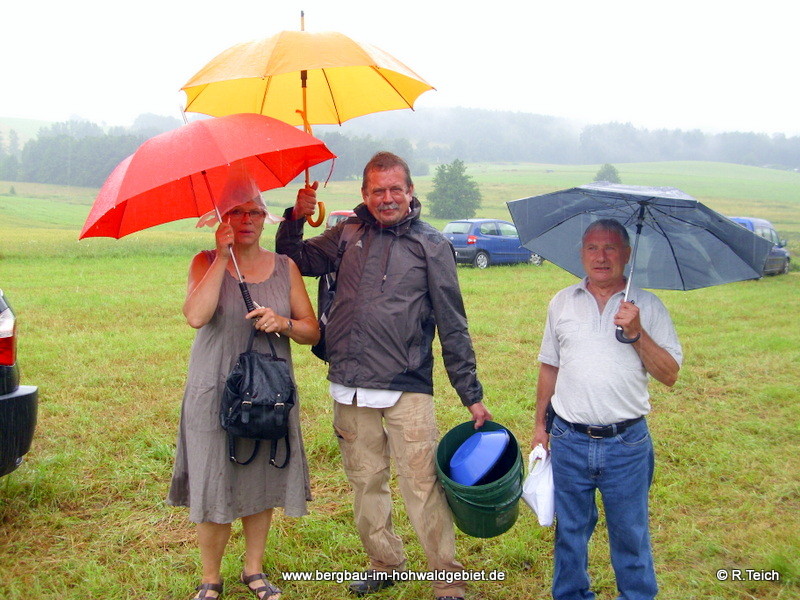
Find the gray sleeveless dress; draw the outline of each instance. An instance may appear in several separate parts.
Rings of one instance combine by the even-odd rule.
[[[270,442],[263,441],[254,462],[244,466],[229,461],[227,435],[220,425],[219,412],[220,400],[226,378],[240,353],[246,350],[249,335],[253,327],[252,321],[244,319],[246,310],[236,278],[226,273],[221,289],[219,304],[210,322],[198,330],[191,351],[187,381],[182,407],[173,475],[167,501],[171,506],[189,506],[189,520],[196,523],[205,522],[228,523],[238,518],[258,513],[269,508],[282,507],[288,516],[301,516],[307,514],[306,501],[311,500],[310,481],[299,421],[300,404],[298,399],[290,414],[291,461],[283,470],[268,464]],[[275,270],[265,282],[247,284],[255,303],[273,308],[278,314],[290,315],[290,275],[287,257],[276,254]],[[291,363],[289,338],[270,335],[277,354]],[[242,461],[249,457],[253,446],[252,440],[237,440],[237,456]],[[269,353],[269,344],[261,332],[255,339],[254,350]],[[283,441],[278,444],[277,462],[282,465],[285,448]],[[217,251],[205,251],[210,261]]]

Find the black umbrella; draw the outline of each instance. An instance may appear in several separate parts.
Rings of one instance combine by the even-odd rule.
[[[620,222],[634,234],[633,252],[628,267],[628,282],[625,292],[626,301],[636,266],[636,285],[643,288],[677,290],[690,290],[760,277],[771,243],[729,220],[676,188],[634,186],[599,182],[552,193],[508,202],[508,207],[524,246],[579,277],[586,275],[580,260],[581,237],[587,226],[594,221],[603,218],[611,218]],[[618,327],[617,336],[622,342],[621,333]]]

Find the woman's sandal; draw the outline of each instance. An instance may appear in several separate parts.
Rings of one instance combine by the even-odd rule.
[[[215,600],[221,597],[223,590],[223,583],[204,583],[195,588],[199,593],[192,600]],[[217,592],[217,595],[208,596],[208,591]]]
[[[269,581],[265,573],[258,573],[248,576],[243,573],[241,575],[241,580],[255,596],[259,600],[267,600],[274,596],[280,597],[282,591],[278,588],[269,582]],[[250,586],[252,585],[249,584],[262,580],[267,584],[256,588]]]

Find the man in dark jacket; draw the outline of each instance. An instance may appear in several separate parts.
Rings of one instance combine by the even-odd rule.
[[[352,583],[349,589],[360,596],[393,585],[392,573],[406,568],[402,541],[392,529],[389,455],[394,457],[407,512],[428,560],[428,569],[440,572],[462,572],[463,566],[455,560],[455,540],[452,519],[435,470],[435,451],[438,438],[433,405],[433,337],[438,329],[445,366],[451,383],[479,428],[491,415],[485,406],[458,281],[452,247],[440,232],[419,219],[421,209],[406,162],[396,155],[384,152],[376,154],[363,170],[362,203],[355,210],[356,215],[314,238],[302,240],[303,222],[316,208],[316,186],[299,191],[296,205],[286,211],[276,237],[276,250],[293,258],[303,274],[317,276],[334,271],[338,262],[337,290],[326,329],[330,390],[334,400],[334,426],[339,440],[344,468],[354,491],[354,511],[357,528],[372,565],[363,580]],[[463,598],[465,585],[455,576],[434,582],[435,595],[440,598]]]

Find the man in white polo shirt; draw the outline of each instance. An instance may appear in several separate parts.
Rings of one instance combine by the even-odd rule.
[[[682,359],[682,350],[667,309],[654,294],[631,287],[626,302],[624,269],[631,255],[628,232],[616,219],[601,219],[588,226],[582,238],[581,257],[587,278],[561,291],[550,301],[540,353],[540,368],[537,389],[537,412],[533,443],[550,447],[555,490],[556,533],[552,595],[555,600],[593,600],[588,573],[588,542],[597,523],[596,490],[601,492],[608,529],[611,558],[621,599],[628,600],[651,600],[658,593],[649,536],[648,496],[654,469],[653,447],[645,417],[650,411],[648,384],[649,376],[670,387],[676,382]],[[615,336],[615,326],[621,326],[629,343],[620,343]],[[551,416],[549,435],[547,413]]]

